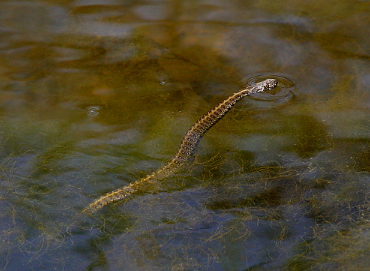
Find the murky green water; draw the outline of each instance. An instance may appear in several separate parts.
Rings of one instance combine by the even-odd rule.
[[[3,1],[0,6],[0,269],[5,270],[367,270],[370,260],[370,50],[370,2],[365,0],[309,1],[176,1],[75,0]],[[269,77],[277,78],[280,84],[277,91],[244,99],[222,120],[204,136],[194,161],[180,173],[163,181],[164,191],[136,196],[125,202],[110,205],[92,216],[81,213],[84,207],[104,193],[137,180],[168,162],[175,153],[187,129],[203,114],[245,84]]]

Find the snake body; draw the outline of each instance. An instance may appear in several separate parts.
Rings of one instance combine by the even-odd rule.
[[[186,162],[192,157],[201,138],[205,133],[208,130],[214,125],[242,98],[248,95],[272,89],[276,87],[277,83],[276,79],[268,79],[238,91],[220,103],[207,113],[204,115],[189,129],[184,137],[177,153],[174,157],[166,166],[143,178],[130,184],[130,185],[119,188],[100,197],[90,204],[83,212],[93,212],[110,203],[124,199],[133,194],[140,192],[143,188],[171,175],[183,167]]]

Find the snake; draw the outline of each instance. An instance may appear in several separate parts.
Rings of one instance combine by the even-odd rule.
[[[260,92],[273,89],[277,86],[277,79],[267,79],[244,88],[236,92],[220,103],[196,121],[187,132],[184,137],[176,154],[170,162],[166,165],[153,173],[126,186],[121,187],[103,195],[94,201],[85,208],[83,212],[88,213],[93,213],[108,204],[128,198],[130,196],[138,193],[148,186],[156,184],[159,181],[172,175],[182,168],[192,157],[195,153],[198,144],[205,133],[228,113],[233,106],[241,99],[246,96]]]

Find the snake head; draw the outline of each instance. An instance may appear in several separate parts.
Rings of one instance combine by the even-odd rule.
[[[263,81],[264,85],[264,90],[269,90],[273,89],[277,86],[277,82],[278,83],[276,79],[265,79],[267,80]]]
[[[265,80],[260,82],[252,85],[250,90],[250,94],[255,93],[261,92],[273,89],[277,86],[277,82],[278,83],[276,79],[267,79]]]

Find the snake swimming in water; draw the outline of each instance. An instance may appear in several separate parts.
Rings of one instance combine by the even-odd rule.
[[[167,165],[151,174],[128,185],[117,189],[102,196],[90,204],[84,211],[92,213],[110,203],[121,200],[141,191],[143,187],[153,184],[159,180],[170,176],[183,167],[186,162],[194,155],[197,146],[202,136],[214,125],[242,98],[248,95],[268,90],[274,89],[277,85],[277,80],[273,79],[268,79],[240,90],[226,99],[200,118],[187,132],[184,137],[177,153],[171,161]]]

